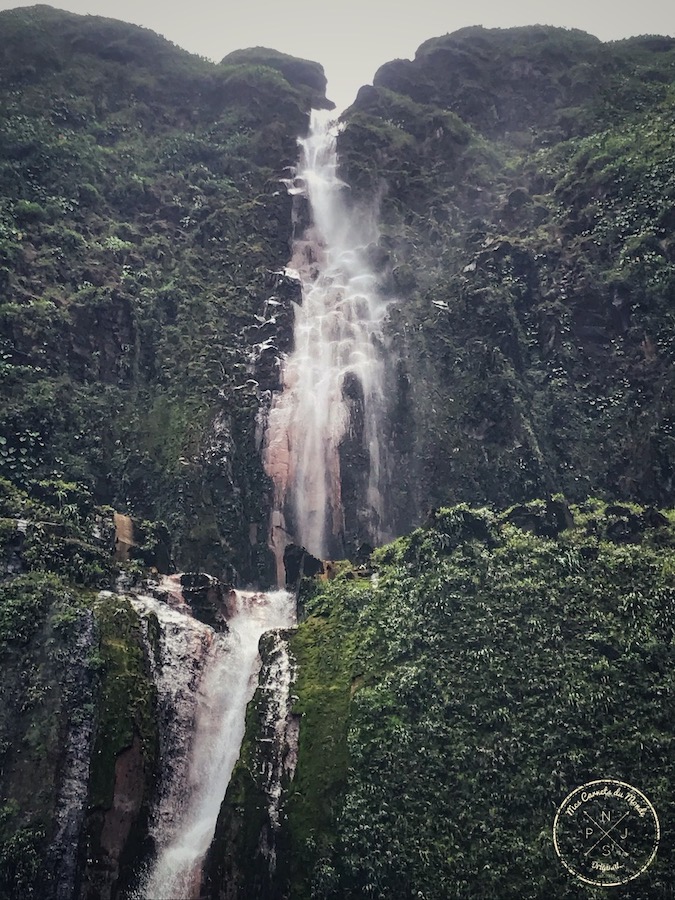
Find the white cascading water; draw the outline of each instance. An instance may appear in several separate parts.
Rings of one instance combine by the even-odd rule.
[[[361,499],[360,518],[373,543],[381,538],[382,507],[381,484],[382,455],[380,421],[384,404],[383,325],[387,303],[377,292],[375,276],[368,262],[367,249],[378,237],[372,216],[353,211],[345,201],[346,184],[337,177],[336,130],[325,111],[313,111],[309,136],[300,142],[301,158],[295,177],[285,182],[290,193],[305,195],[310,205],[311,223],[301,239],[296,240],[286,274],[301,280],[302,304],[295,308],[294,349],[284,362],[282,392],[275,396],[268,419],[264,452],[264,468],[273,481],[275,493],[270,542],[276,556],[279,578],[283,576],[283,549],[292,539],[320,558],[326,558],[330,546],[341,540],[344,529],[339,448],[350,427],[350,412],[345,396],[346,379],[359,384],[363,397],[363,441],[369,464],[367,495]],[[286,516],[289,510],[293,521],[291,530]]]
[[[256,689],[260,664],[258,646],[261,634],[295,625],[295,598],[285,590],[266,593],[236,591],[228,633],[219,633],[185,613],[151,597],[129,598],[143,620],[156,614],[161,629],[158,659],[151,650],[159,706],[162,739],[160,799],[150,828],[157,848],[156,857],[131,897],[140,900],[191,900],[200,896],[201,865],[214,834],[218,815],[244,736],[246,707]],[[287,694],[285,681],[279,688]]]

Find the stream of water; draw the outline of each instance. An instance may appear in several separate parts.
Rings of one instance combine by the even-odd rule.
[[[260,666],[258,643],[264,632],[292,627],[295,623],[295,597],[286,591],[262,593],[237,591],[228,633],[221,634],[179,610],[150,597],[137,597],[131,601],[143,620],[156,614],[160,625],[159,654],[151,650],[160,711],[162,783],[150,830],[158,852],[133,895],[136,900],[188,900],[199,897],[202,861],[213,838],[218,814],[239,752],[244,733],[246,708],[256,688]],[[287,693],[285,682],[278,687]]]
[[[337,175],[336,128],[325,111],[313,111],[309,135],[300,142],[300,162],[295,176],[286,182],[287,190],[308,200],[312,223],[294,244],[292,258],[285,272],[301,282],[302,303],[295,307],[294,348],[283,365],[283,389],[274,399],[268,420],[264,456],[265,468],[276,486],[270,542],[277,558],[278,574],[282,576],[283,549],[291,539],[321,559],[340,551],[345,527],[340,447],[347,436],[357,430],[367,471],[367,484],[360,500],[359,518],[374,544],[379,540],[383,520],[381,422],[384,403],[383,325],[387,304],[378,292],[368,252],[378,237],[372,216],[355,210],[347,203],[348,187]]]

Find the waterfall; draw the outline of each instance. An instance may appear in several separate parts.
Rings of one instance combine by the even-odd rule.
[[[384,396],[383,325],[387,302],[378,294],[376,278],[368,253],[378,236],[372,216],[347,204],[348,186],[337,177],[336,130],[325,111],[313,111],[309,135],[300,142],[300,162],[294,178],[285,181],[288,191],[307,200],[312,220],[302,236],[296,240],[286,274],[300,280],[303,302],[294,308],[294,349],[284,362],[281,392],[274,397],[268,418],[264,455],[265,470],[275,483],[270,542],[277,558],[278,575],[283,578],[282,551],[291,539],[322,559],[332,554],[344,556],[345,529],[344,476],[340,450],[351,440],[360,467],[368,472],[358,491],[356,516],[361,534],[376,544],[382,537],[382,486],[383,452],[380,441]]]
[[[218,815],[244,735],[246,707],[256,688],[260,662],[257,646],[263,633],[295,625],[295,599],[285,591],[265,593],[235,591],[227,633],[219,633],[185,613],[151,597],[135,597],[130,600],[150,631],[153,615],[159,621],[159,642],[147,641],[158,692],[161,740],[161,780],[158,803],[150,826],[157,854],[131,897],[139,899],[169,900],[199,898],[201,883],[201,864],[212,840]]]
[[[291,539],[317,556],[344,555],[348,539],[382,540],[384,515],[382,495],[384,452],[380,440],[385,403],[383,333],[387,302],[378,291],[376,271],[369,261],[378,236],[372,217],[347,202],[348,186],[337,177],[336,130],[325,113],[313,112],[308,136],[300,142],[300,164],[285,186],[310,212],[310,223],[295,243],[285,274],[300,281],[302,302],[294,308],[294,350],[284,361],[281,391],[274,396],[268,416],[263,453],[264,466],[275,487],[270,541],[276,554],[279,583],[284,582],[283,551]],[[150,828],[157,852],[132,896],[136,900],[199,897],[203,862],[211,843],[219,813],[244,734],[246,706],[254,694],[260,666],[258,645],[261,634],[294,625],[295,599],[285,591],[266,593],[236,592],[227,633],[219,633],[194,619],[174,583],[168,585],[170,605],[145,596],[131,600],[147,627],[146,644],[157,688],[160,724],[161,784]],[[287,647],[282,640],[274,648],[263,674],[270,692],[263,729],[271,744],[264,770],[269,823],[262,849],[272,873],[276,862],[275,830],[280,826],[281,781],[294,772],[298,721],[292,712],[290,685],[295,675]]]

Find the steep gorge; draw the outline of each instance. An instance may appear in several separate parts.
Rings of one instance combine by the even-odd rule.
[[[247,712],[243,748],[223,804],[224,784],[207,799],[215,838],[188,890],[214,898],[514,897],[578,896],[550,848],[550,811],[575,784],[607,772],[644,786],[672,827],[673,516],[673,460],[673,257],[675,40],[653,36],[605,45],[585,34],[554,29],[466,30],[422,44],[414,60],[389,63],[343,115],[336,141],[309,111],[329,107],[321,66],[260,48],[232,54],[217,66],[194,58],[141,28],[37,7],[5,13],[0,74],[0,301],[2,379],[0,640],[9,693],[0,711],[3,803],[0,820],[0,897],[128,897],[157,846],[169,848],[186,735],[167,745],[183,696],[191,722],[209,657],[237,637],[237,617],[224,598],[244,596],[241,586],[274,584],[287,540],[334,559],[328,580],[300,580],[298,630],[286,615],[261,642],[261,683]],[[635,900],[668,896],[673,860],[663,852],[645,878],[621,891]],[[174,617],[200,652],[181,655],[167,645]],[[287,536],[271,551],[266,540],[270,523]],[[174,612],[180,570],[186,604]],[[369,556],[370,546],[412,531]]]

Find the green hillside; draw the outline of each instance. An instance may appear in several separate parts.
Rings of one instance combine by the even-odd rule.
[[[673,634],[675,615],[673,520],[651,510],[592,501],[570,509],[560,498],[513,508],[504,514],[461,506],[438,510],[425,526],[374,553],[375,583],[350,570],[319,587],[308,587],[303,601],[306,617],[292,643],[299,665],[296,709],[302,717],[297,771],[287,802],[288,865],[279,879],[288,878],[292,898],[425,898],[429,900],[606,897],[607,889],[593,889],[571,879],[553,852],[551,831],[556,808],[575,787],[600,778],[614,778],[640,787],[657,807],[664,839],[658,859],[640,879],[614,891],[617,897],[644,900],[669,896],[674,862],[665,837],[673,828]],[[256,866],[255,846],[248,845],[239,854]],[[256,802],[256,791],[249,787],[245,817]],[[255,782],[256,767],[239,776]]]
[[[323,103],[321,67],[272,52],[260,52],[215,65],[190,55],[148,31],[111,20],[74,16],[42,6],[2,14],[2,53],[0,60],[0,260],[3,397],[0,473],[22,488],[44,480],[74,482],[92,493],[96,501],[143,519],[161,519],[171,531],[172,550],[181,568],[202,567],[227,579],[235,566],[245,580],[266,569],[266,550],[249,545],[249,522],[265,534],[264,488],[252,430],[257,400],[246,385],[249,344],[244,334],[275,289],[273,274],[287,262],[291,203],[277,181],[285,166],[296,161],[296,136],[304,129],[309,103]]]

